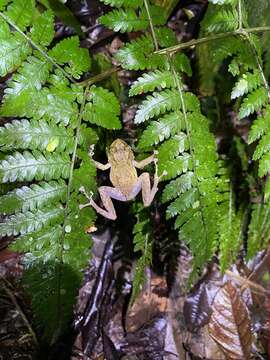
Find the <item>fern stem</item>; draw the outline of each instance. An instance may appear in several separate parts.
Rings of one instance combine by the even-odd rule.
[[[242,5],[241,0],[238,0],[238,30],[241,31],[242,31],[243,23],[242,9]]]
[[[262,27],[246,28],[242,28],[240,32],[240,30],[238,30],[222,33],[217,34],[197,39],[195,39],[182,43],[169,47],[157,51],[154,53],[161,54],[171,54],[182,50],[183,49],[209,42],[216,40],[221,39],[232,36],[236,36],[243,35],[243,30],[247,33],[257,33],[270,31],[270,26],[264,26]]]
[[[12,27],[23,37],[27,40],[27,42],[31,44],[32,47],[39,51],[42,55],[47,60],[54,66],[60,70],[71,82],[75,84],[76,82],[68,73],[51,58],[45,51],[30,38],[8,17],[1,12],[0,11],[0,16]]]
[[[244,32],[243,32],[250,46],[255,58],[260,74],[265,88],[267,92],[269,101],[270,101],[270,90],[269,85],[264,73],[262,64],[261,63],[257,52],[256,47],[252,39],[251,39],[249,34]]]
[[[156,51],[160,50],[159,49],[159,48],[155,32],[152,20],[149,9],[148,2],[147,0],[144,0],[145,10],[146,8],[147,16],[148,18],[151,31],[151,32],[153,39]]]
[[[89,86],[105,79],[115,73],[116,73],[121,70],[121,67],[119,66],[115,66],[117,67],[113,67],[101,73],[84,80],[80,82],[77,82],[77,85],[84,86]]]
[[[66,200],[64,210],[64,219],[62,227],[62,235],[60,239],[60,246],[59,261],[62,266],[63,264],[64,241],[67,221],[69,210],[69,205],[71,193],[72,185],[73,174],[75,163],[76,158],[79,139],[80,133],[80,128],[82,120],[82,117],[86,101],[87,94],[89,90],[88,85],[84,91],[83,99],[78,116],[78,119],[76,128],[76,132],[74,141],[74,145],[71,162],[68,181],[67,190]],[[57,309],[59,309],[57,323],[59,327],[61,316],[62,307],[61,298],[61,276],[62,278],[61,269],[60,265],[57,280]]]

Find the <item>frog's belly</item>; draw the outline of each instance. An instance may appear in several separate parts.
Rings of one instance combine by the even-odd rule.
[[[126,169],[117,169],[119,170],[112,171],[110,175],[110,179],[114,187],[121,191],[122,194],[124,195],[128,198],[131,193],[132,193],[135,186],[136,186],[137,180],[137,173],[135,169],[135,171],[131,171]]]

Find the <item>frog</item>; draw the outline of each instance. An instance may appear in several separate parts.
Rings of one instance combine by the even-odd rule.
[[[93,199],[93,193],[88,194],[83,186],[79,190],[88,198],[89,202],[85,204],[80,204],[80,209],[90,206],[94,208],[101,215],[111,220],[115,220],[117,216],[112,200],[112,199],[125,202],[133,200],[137,196],[140,191],[142,191],[142,198],[144,206],[147,207],[151,204],[158,189],[158,184],[161,178],[167,174],[166,170],[158,177],[157,156],[158,152],[154,151],[152,155],[140,161],[136,161],[132,148],[122,139],[117,139],[112,142],[109,148],[107,156],[108,161],[105,165],[93,159],[93,148],[90,148],[89,155],[97,169],[105,171],[110,169],[110,180],[113,186],[102,186],[98,188],[103,207],[100,207]],[[148,172],[144,172],[138,176],[137,169],[141,169],[153,162],[155,166],[153,185],[151,188],[150,176]]]

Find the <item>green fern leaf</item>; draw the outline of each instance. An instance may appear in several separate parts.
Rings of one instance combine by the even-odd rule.
[[[241,119],[248,116],[256,111],[262,110],[260,109],[267,104],[269,100],[267,90],[263,87],[261,87],[251,93],[244,99],[239,111],[239,118]]]
[[[56,45],[53,49],[49,51],[49,55],[60,65],[68,64],[64,69],[69,73],[75,78],[79,78],[82,74],[90,69],[90,58],[87,50],[79,47],[79,36],[74,36],[63,40]]]
[[[129,92],[129,96],[133,96],[148,92],[151,92],[158,88],[164,89],[165,88],[170,88],[175,87],[175,83],[173,75],[170,71],[164,71],[157,70],[147,73],[145,73],[135,81],[131,87]]]
[[[25,252],[24,263],[25,267],[28,267],[34,264],[38,259],[38,262],[42,262],[53,261],[58,258],[60,250],[60,244],[59,240],[63,234],[63,230],[61,224],[57,224],[53,226],[44,226],[41,230],[27,233],[16,238],[16,241],[11,244],[10,247],[11,250],[21,252]],[[44,251],[47,254],[44,257]]]
[[[42,262],[42,260],[37,258],[38,259],[33,259],[32,263],[25,272],[24,279],[24,283],[28,293],[31,297],[31,305],[33,309],[35,322],[38,328],[43,330],[43,336],[48,342],[59,337],[59,334],[63,333],[69,326],[71,321],[71,316],[75,303],[78,287],[80,286],[81,278],[80,274],[67,264],[60,264],[54,260],[52,261]]]
[[[176,110],[175,112],[172,112],[159,119],[158,121],[152,121],[149,126],[145,129],[140,138],[138,146],[139,149],[147,148],[157,144],[170,137],[185,129],[184,119],[182,113]]]
[[[190,188],[183,193],[178,196],[177,199],[172,202],[168,207],[166,213],[166,218],[168,219],[177,215],[193,207],[198,207],[198,202],[199,196],[198,192],[196,188]]]
[[[106,89],[100,87],[92,86],[89,91],[89,94],[87,98],[88,101],[85,107],[83,115],[83,119],[93,124],[96,124],[105,128],[110,129],[121,129],[121,124],[119,120],[120,111],[120,107],[118,102],[114,94]]]
[[[0,0],[0,10],[4,10],[7,5],[10,1],[11,0]]]
[[[209,33],[215,33],[231,31],[236,30],[238,26],[238,14],[236,10],[237,9],[228,10],[230,9],[222,9],[220,10],[215,12],[206,18],[203,24],[203,29]]]
[[[260,72],[258,70],[254,70],[254,73],[247,73],[242,76],[235,85],[232,91],[231,98],[232,99],[234,99],[244,95],[245,94],[252,91],[259,87],[262,83],[262,80]]]
[[[257,160],[261,158],[263,154],[264,154],[270,151],[270,133],[265,134],[267,135],[262,136],[262,137],[259,142],[253,155],[253,160]]]
[[[15,34],[10,33],[10,31],[7,25],[0,20],[0,40],[1,38],[0,45],[0,77],[4,77],[9,73],[15,70],[27,57],[31,50],[30,46],[26,40],[22,39],[21,35]]]
[[[44,226],[55,224],[57,222],[63,221],[64,209],[59,207],[55,207],[52,209],[37,210],[32,212],[28,211],[24,213],[19,213],[8,217],[4,219],[4,221],[0,223],[0,236],[8,236],[28,233],[34,231],[40,230]]]
[[[9,17],[21,30],[25,30],[26,28],[27,27],[31,25],[34,17],[35,9],[35,4],[34,0],[13,0],[12,2],[7,8],[5,15]]]
[[[268,106],[264,109],[263,116],[257,118],[253,123],[251,128],[249,132],[248,143],[250,144],[259,139],[259,138],[270,130],[270,107]]]
[[[45,47],[49,45],[53,39],[54,35],[54,16],[52,11],[51,10],[47,10],[34,20],[33,26],[30,33],[31,34],[31,38],[34,42],[34,43],[39,45],[40,46]]]
[[[194,173],[190,171],[187,172],[176,179],[171,181],[165,188],[162,195],[162,202],[167,202],[177,197],[181,194],[184,193],[189,190],[195,185],[194,182]]]
[[[121,65],[124,69],[133,70],[142,70],[149,69],[164,68],[164,58],[160,55],[154,53],[154,47],[153,42],[151,36],[147,34],[130,42],[130,43],[123,48],[119,50],[115,56],[116,59]]]
[[[0,212],[6,214],[10,214],[15,213],[20,211],[22,212],[31,211],[50,205],[52,205],[64,200],[67,191],[67,187],[66,183],[62,179],[58,182],[54,181],[48,182],[42,182],[39,184],[32,184],[30,187],[26,186],[12,190],[7,194],[1,197],[0,198]]]
[[[42,118],[45,120],[49,120],[66,125],[70,123],[74,123],[77,117],[78,111],[77,105],[74,101],[76,95],[70,87],[66,86],[60,87],[53,87],[49,88],[43,87],[40,91],[33,94],[31,100],[28,104],[26,109],[22,107],[22,113],[20,116],[34,117],[33,118],[38,120]],[[5,108],[5,112],[2,113],[7,116],[10,115],[10,108],[8,113]],[[13,115],[18,116],[18,113]]]
[[[134,8],[141,7],[143,4],[143,0],[101,0],[104,4],[109,5],[113,7],[129,7]]]
[[[10,114],[9,109],[12,109],[12,113],[20,115],[22,112],[21,108],[26,109],[30,101],[33,92],[41,90],[41,85],[45,83],[48,77],[51,66],[45,59],[39,59],[35,57],[31,56],[22,65],[17,72],[8,83],[8,87],[5,91],[1,112],[3,114]]]
[[[160,175],[163,171],[167,171],[167,175],[162,179],[170,179],[175,177],[183,172],[186,172],[191,166],[191,158],[189,154],[183,151],[187,148],[187,139],[185,133],[179,133],[173,137],[169,140],[165,141],[163,144],[159,146],[158,151],[158,157],[159,171]],[[181,153],[181,155],[178,154]]]
[[[181,103],[177,89],[170,90],[168,89],[163,91],[153,93],[153,95],[147,97],[142,103],[139,107],[135,117],[134,122],[137,124],[141,123],[155,116],[159,116],[160,114],[164,114],[165,112],[173,110],[177,110],[181,107]],[[184,93],[183,95],[187,110],[190,111],[197,111],[200,107],[198,100],[192,93]]]
[[[32,120],[31,121],[24,119],[22,120],[15,120],[4,125],[6,126],[0,128],[0,146],[1,150],[6,151],[17,149],[46,150],[50,151],[50,144],[54,142],[54,150],[72,152],[74,144],[73,131],[60,126],[58,126],[51,122],[49,123],[43,120],[38,121]]]
[[[38,151],[31,153],[27,151],[22,153],[16,152],[12,155],[7,155],[4,159],[0,161],[0,178],[3,183],[8,182],[20,181],[45,180],[59,179],[60,177],[67,178],[69,174],[70,160],[68,154],[57,154],[59,153],[44,155]]]
[[[251,220],[249,226],[248,239],[247,243],[248,245],[247,258],[250,259],[255,256],[257,252],[262,250],[262,248],[268,246],[270,239],[269,234],[270,224],[269,220],[270,210],[269,203],[264,204],[260,203],[258,204],[254,204],[251,215]]]
[[[148,28],[149,24],[148,16],[144,8],[138,15],[134,9],[128,8],[130,9],[117,9],[110,12],[105,15],[101,16],[99,19],[101,23],[116,32],[120,31],[121,33],[127,32],[145,30]],[[166,21],[165,14],[160,7],[156,6],[150,6],[149,10],[153,20],[153,25],[163,25]]]
[[[260,160],[259,165],[258,173],[260,177],[262,177],[266,175],[270,172],[270,153],[266,153],[268,154],[263,155]]]

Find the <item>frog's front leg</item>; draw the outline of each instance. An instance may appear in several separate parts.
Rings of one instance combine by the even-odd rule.
[[[80,205],[80,209],[81,209],[87,206],[92,206],[98,213],[107,218],[113,220],[115,220],[117,217],[113,203],[111,199],[115,199],[121,201],[125,201],[127,200],[125,196],[117,189],[113,187],[103,186],[102,186],[98,189],[102,202],[102,203],[105,209],[104,209],[97,205],[93,199],[92,200],[92,196],[88,196],[83,188],[80,190],[88,197],[89,201],[90,202],[84,205]]]

